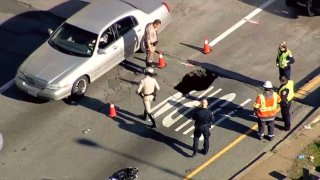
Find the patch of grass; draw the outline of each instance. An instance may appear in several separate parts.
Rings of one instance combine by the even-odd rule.
[[[304,154],[305,156],[306,157],[302,160],[296,158],[288,174],[289,174],[289,177],[293,179],[302,179],[303,172],[302,171],[304,166],[309,165],[311,165],[315,167],[318,172],[320,172],[320,138],[310,144],[300,153],[298,154]],[[314,157],[314,162],[311,162],[309,159],[310,155]]]

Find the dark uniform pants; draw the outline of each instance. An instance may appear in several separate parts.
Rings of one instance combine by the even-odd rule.
[[[193,153],[194,151],[194,153],[198,152],[198,149],[199,139],[201,136],[202,134],[204,137],[204,141],[203,145],[204,149],[204,153],[207,153],[209,149],[209,144],[210,130],[208,125],[202,125],[198,127],[195,127],[194,134]]]
[[[279,68],[279,74],[280,76],[284,76],[288,79],[290,80],[291,72],[291,68],[289,67],[285,67],[287,68]]]
[[[282,118],[284,122],[285,131],[286,130],[290,130],[291,128],[291,122],[290,113],[291,101],[287,102],[289,103],[280,103]]]
[[[267,124],[268,128],[268,135],[269,137],[273,137],[274,135],[274,120],[270,120],[266,121],[262,120],[259,120],[258,123],[258,132],[259,136],[262,136],[260,137],[264,136],[265,127]]]

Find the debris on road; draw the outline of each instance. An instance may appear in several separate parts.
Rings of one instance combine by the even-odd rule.
[[[297,158],[301,160],[305,159],[305,155],[303,154],[299,154]]]
[[[253,24],[259,25],[259,22],[258,21],[254,21],[249,19],[243,19],[246,21]]]
[[[310,125],[306,125],[305,124],[304,129],[306,129],[310,130],[311,128],[311,126]]]
[[[180,64],[184,65],[188,67],[193,67],[195,66],[189,63],[180,62]]]
[[[90,128],[86,128],[88,129],[83,130],[83,134],[87,134],[93,129]]]

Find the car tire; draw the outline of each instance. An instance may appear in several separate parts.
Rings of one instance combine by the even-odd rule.
[[[143,36],[140,42],[140,52],[145,53],[147,49],[146,50],[146,45],[144,36]]]
[[[88,84],[89,80],[88,82],[88,77],[86,76],[82,76],[78,78],[74,83],[72,89],[71,96],[77,96],[75,97],[83,96],[87,90]]]
[[[307,12],[309,16],[314,16],[315,14],[312,9],[312,2],[313,4],[312,0],[306,0],[308,1],[307,6]]]

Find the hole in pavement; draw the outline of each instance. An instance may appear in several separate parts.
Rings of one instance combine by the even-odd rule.
[[[186,94],[193,90],[200,91],[206,90],[214,81],[218,76],[214,74],[210,71],[205,69],[197,69],[187,74],[183,77],[181,82],[173,88],[175,89],[183,94]]]

